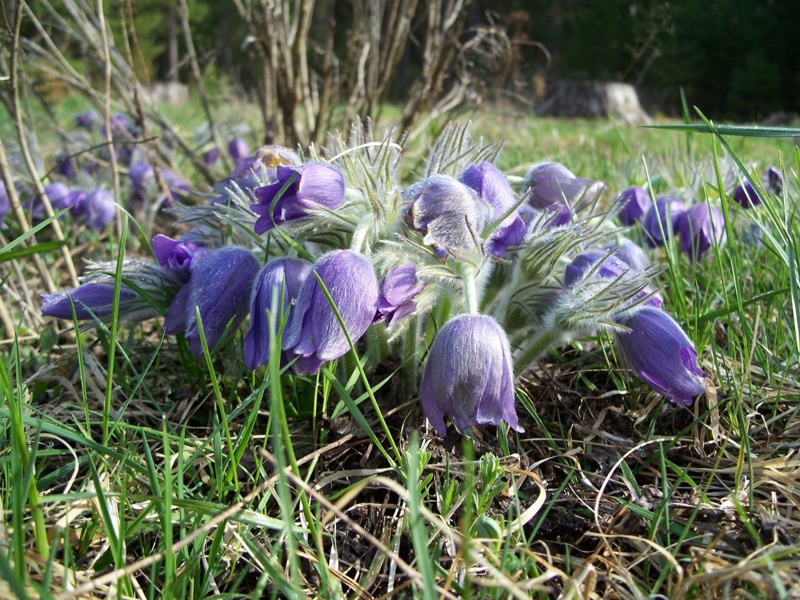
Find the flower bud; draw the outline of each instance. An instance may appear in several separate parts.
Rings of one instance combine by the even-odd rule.
[[[73,215],[84,217],[90,227],[96,230],[100,230],[113,220],[116,214],[116,204],[113,197],[110,192],[102,188],[98,188],[88,194],[84,197],[78,198],[72,206],[70,211]]]
[[[248,369],[253,370],[269,361],[270,355],[270,330],[267,312],[274,313],[278,327],[283,314],[290,313],[292,307],[312,269],[312,265],[306,261],[288,258],[279,258],[271,261],[264,266],[254,281],[250,299],[250,311],[251,325],[245,337],[243,347],[245,362]],[[271,304],[275,301],[276,305]]]
[[[678,229],[681,239],[681,249],[688,254],[692,262],[700,258],[712,246],[720,246],[724,244],[727,238],[724,217],[721,211],[715,207],[710,207],[705,204],[701,204],[692,207],[685,212],[678,224]]]
[[[195,311],[195,307],[199,307],[204,332],[209,350],[213,350],[222,339],[226,331],[234,332],[247,314],[248,302],[252,287],[259,265],[258,260],[248,251],[239,247],[227,246],[210,253],[191,269],[190,279],[175,299],[168,313],[165,328],[169,333],[180,331],[180,325],[185,324],[186,336],[190,343],[192,353],[196,356],[202,356],[202,348]],[[184,321],[174,313],[185,307]]]
[[[685,205],[681,200],[673,196],[660,196],[648,210],[642,222],[642,228],[645,242],[652,247],[658,247],[665,245],[665,239],[677,226],[678,222],[685,210]]]
[[[102,321],[108,321],[113,314],[114,281],[112,279],[99,282],[91,281],[71,290],[52,294],[42,294],[42,315],[62,319],[72,319],[72,309],[70,298],[75,311],[75,315],[78,320],[90,320],[96,318]],[[119,299],[119,318],[127,320],[136,321],[155,316],[156,312],[152,306],[135,291],[122,284],[120,288]]]
[[[220,152],[219,148],[211,148],[202,155],[203,161],[206,165],[210,167],[214,167],[219,161],[220,156]]]
[[[231,140],[228,145],[228,150],[233,163],[236,164],[249,155],[249,147],[243,139],[237,137]]]
[[[577,177],[562,164],[555,162],[544,162],[533,165],[524,178],[525,184],[531,188],[529,203],[536,209],[545,209],[554,204],[567,204],[571,206],[575,206],[583,201],[589,201],[604,191],[606,185],[602,182]]]
[[[705,374],[697,365],[697,354],[692,343],[677,323],[666,312],[646,306],[621,323],[631,330],[616,333],[617,347],[625,363],[644,381],[654,390],[680,406],[688,406],[696,396],[703,394],[705,390],[704,380]]]
[[[0,228],[5,227],[4,223],[5,217],[8,212],[10,208],[10,203],[6,189],[4,184],[2,180],[0,180]]]
[[[625,238],[616,242],[612,242],[603,247],[605,251],[613,251],[612,256],[618,259],[630,267],[637,272],[641,272],[647,269],[651,263],[645,251],[637,244]]]
[[[364,256],[348,250],[334,250],[319,259],[301,289],[283,334],[282,349],[302,359],[294,364],[293,370],[297,373],[312,373],[317,371],[323,362],[333,360],[345,354],[350,348],[347,338],[317,278],[323,282],[345,325],[353,343],[360,339],[374,319],[376,313],[379,293],[377,280],[372,265]]]
[[[413,312],[416,307],[415,299],[426,285],[419,282],[416,275],[416,269],[413,263],[408,262],[391,270],[381,283],[376,314],[375,322],[386,321],[387,326],[391,326]]]
[[[492,163],[483,162],[478,164],[469,166],[459,177],[459,181],[474,190],[484,202],[488,204],[491,209],[490,220],[497,221],[514,207],[516,203],[514,193],[503,174]],[[522,243],[526,232],[526,224],[518,214],[519,210],[514,210],[494,229],[486,242],[486,249],[489,254],[498,258],[502,258],[509,246],[517,246]]]
[[[91,109],[85,112],[75,114],[75,123],[77,127],[86,129],[92,131],[102,123],[102,116],[95,110]]]
[[[258,235],[286,222],[309,216],[308,211],[321,208],[332,210],[341,207],[344,197],[344,180],[342,174],[335,168],[325,163],[308,163],[299,167],[281,165],[277,167],[277,182],[255,189],[255,195],[259,202],[251,205],[251,209],[260,216],[255,223],[254,230]],[[281,189],[288,183],[286,190],[280,195]]]
[[[188,280],[191,265],[196,254],[204,255],[209,251],[204,248],[199,248],[193,243],[176,240],[174,240],[162,234],[157,234],[152,241],[152,245],[154,254],[158,263],[162,267],[172,269],[179,272],[181,277]]]
[[[423,412],[439,435],[446,436],[444,415],[448,415],[460,430],[465,430],[479,424],[489,424],[498,425],[501,419],[516,431],[521,431],[515,409],[514,378],[509,341],[504,330],[493,318],[483,315],[460,315],[447,322],[437,335],[431,347],[421,385],[421,399]]]
[[[602,250],[591,250],[578,255],[565,267],[564,280],[564,287],[569,288],[588,277],[591,281],[625,279],[632,277],[637,271],[614,255]],[[646,298],[643,303],[658,308],[662,307],[663,301],[660,295],[653,293],[649,286],[636,295],[637,301]]]
[[[749,208],[760,205],[762,203],[760,198],[750,182],[749,181],[745,181],[736,186],[732,199],[744,208]]]
[[[618,216],[620,221],[627,226],[631,226],[640,221],[653,204],[647,191],[640,187],[635,186],[627,189],[622,192],[617,202],[619,209]]]
[[[762,175],[762,179],[767,190],[777,195],[781,194],[783,190],[783,177],[779,169],[773,166],[769,166]]]
[[[452,177],[443,175],[434,175],[407,188],[403,193],[404,200],[410,203],[405,215],[405,221],[409,227],[425,234],[423,241],[426,245],[433,246],[440,257],[454,251],[468,252],[476,247],[476,239],[488,223],[489,215],[488,207],[471,188]]]

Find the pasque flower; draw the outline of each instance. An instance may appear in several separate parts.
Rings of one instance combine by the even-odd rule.
[[[254,229],[256,233],[261,234],[281,224],[308,216],[310,210],[323,208],[333,210],[340,207],[344,198],[344,180],[342,174],[335,168],[325,163],[308,163],[299,167],[281,165],[277,167],[277,182],[254,190],[259,203],[251,205],[251,209],[260,216],[256,221]],[[283,186],[287,186],[286,190],[280,195]]]
[[[72,290],[51,294],[43,294],[42,315],[63,319],[72,319],[72,307],[74,306],[75,315],[78,320],[89,320],[95,318],[104,321],[109,320],[113,313],[114,287],[114,278],[103,278],[97,281],[89,281]],[[122,284],[120,288],[118,310],[119,317],[126,320],[136,321],[156,316],[156,311],[152,305],[137,292]]]
[[[226,246],[210,253],[197,262],[192,260],[189,280],[175,297],[169,309],[165,322],[165,331],[170,334],[184,332],[196,357],[202,355],[202,348],[195,309],[199,308],[203,329],[209,350],[213,349],[222,339],[226,331],[234,332],[246,316],[252,285],[259,267],[258,260],[246,249],[234,246]]]
[[[642,229],[645,242],[652,247],[664,246],[666,237],[670,235],[670,232],[676,229],[678,222],[685,210],[685,205],[681,200],[673,196],[666,195],[657,198],[655,202],[648,210],[642,222]]]
[[[77,127],[83,128],[92,131],[102,123],[102,116],[95,110],[91,109],[81,113],[77,113],[75,116],[75,123]]]
[[[283,315],[288,314],[302,287],[312,270],[311,262],[289,258],[277,258],[266,264],[256,277],[250,297],[250,328],[245,337],[243,346],[245,363],[249,370],[253,370],[269,361],[271,337],[269,320],[267,315],[268,311],[274,315],[278,326]]]
[[[8,212],[10,208],[10,203],[6,189],[4,184],[2,180],[0,180],[0,228],[4,228],[4,223],[5,217]]]
[[[630,277],[636,272],[632,267],[612,254],[602,250],[589,250],[578,255],[565,267],[564,278],[564,287],[569,288],[588,277],[591,281],[595,281],[604,279],[609,280],[622,279]],[[637,300],[647,297],[644,303],[657,308],[662,306],[663,300],[658,294],[654,294],[649,286],[637,294]]]
[[[529,202],[535,209],[545,209],[554,204],[566,204],[574,206],[582,201],[591,201],[606,188],[604,183],[598,181],[576,177],[573,173],[562,164],[555,162],[544,162],[533,165],[524,178],[525,185],[531,188]]]
[[[489,161],[469,166],[459,177],[459,180],[477,193],[481,200],[488,204],[491,210],[490,220],[497,221],[513,209],[516,203],[514,193],[503,174]],[[494,229],[486,242],[486,252],[498,258],[502,258],[508,248],[521,244],[526,233],[526,224],[520,216],[518,210],[514,210]]]
[[[759,205],[761,204],[761,200],[752,185],[749,181],[745,181],[736,186],[732,199],[744,208],[748,208]]]
[[[413,312],[416,307],[416,298],[426,285],[419,282],[416,273],[416,268],[413,263],[408,262],[391,270],[381,282],[375,322],[386,321],[387,326],[391,326]]]
[[[297,153],[290,149],[279,145],[265,145],[258,148],[253,155],[245,156],[236,162],[236,167],[230,177],[244,177],[255,173],[265,182],[274,182],[277,178],[277,167],[282,166],[299,166],[303,163]]]
[[[620,196],[617,202],[619,206],[618,218],[625,226],[631,226],[640,221],[653,204],[647,191],[642,188],[637,186],[633,186],[623,191]]]
[[[705,374],[697,365],[697,354],[692,343],[677,323],[666,313],[655,308],[645,307],[622,322],[630,331],[616,333],[617,346],[624,361],[638,376],[657,392],[669,398],[669,400],[681,406],[688,406],[696,396],[701,395],[705,390],[704,380]]]
[[[322,256],[313,267],[313,273],[308,276],[300,291],[284,331],[282,341],[282,349],[299,360],[292,365],[295,373],[312,373],[317,371],[323,362],[333,360],[345,354],[350,348],[347,338],[319,282],[323,283],[343,320],[351,340],[355,343],[373,322],[377,309],[379,291],[377,279],[371,264],[364,256],[348,250],[335,250]]]
[[[489,220],[489,206],[481,200],[473,189],[452,177],[444,175],[434,175],[407,188],[403,193],[404,200],[409,203],[405,216],[406,225],[425,234],[422,242],[433,247],[439,256],[444,256],[449,252],[467,252],[475,248],[476,240]]]
[[[177,272],[182,279],[188,280],[191,268],[193,263],[197,263],[211,251],[205,248],[199,247],[193,243],[179,240],[175,240],[162,234],[157,234],[152,241],[153,252],[159,265],[162,267],[171,269]]]
[[[233,163],[236,164],[249,155],[249,147],[245,141],[238,137],[231,140],[228,145],[228,150]]]
[[[684,213],[677,226],[681,239],[681,249],[690,256],[691,261],[699,259],[711,246],[720,246],[724,244],[727,238],[723,213],[718,208],[704,204],[700,204],[690,208]]]
[[[613,251],[613,256],[629,266],[635,271],[639,272],[643,271],[649,267],[651,263],[645,251],[637,244],[625,238],[618,241],[605,245],[603,250]]]
[[[113,220],[116,214],[116,205],[112,194],[108,191],[102,188],[98,188],[89,193],[84,197],[80,197],[75,200],[70,210],[73,215],[84,217],[90,227],[96,230],[100,230]]]
[[[493,318],[483,315],[459,315],[446,323],[439,332],[430,349],[421,385],[421,399],[423,412],[439,435],[446,435],[444,415],[448,415],[460,430],[464,430],[479,424],[499,424],[501,419],[517,431],[521,431],[515,409],[514,378],[509,341],[503,329]]]

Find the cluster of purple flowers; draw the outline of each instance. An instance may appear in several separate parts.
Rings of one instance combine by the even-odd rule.
[[[436,145],[422,179],[402,189],[394,179],[401,149],[390,137],[377,144],[364,129],[355,128],[352,140],[332,149],[335,158],[303,160],[290,149],[267,145],[252,153],[235,139],[228,148],[237,168],[215,188],[219,196],[203,209],[251,233],[224,244],[205,243],[198,228],[178,241],[159,234],[152,241],[156,271],[171,283],[162,290],[148,288],[148,301],[165,315],[164,330],[171,335],[185,335],[195,356],[203,353],[202,336],[211,352],[227,341],[249,317],[242,350],[246,366],[253,371],[275,358],[294,375],[315,374],[324,363],[341,357],[373,327],[386,328],[390,340],[413,344],[403,355],[423,356],[426,327],[431,339],[420,387],[423,412],[438,433],[446,434],[446,415],[460,429],[503,422],[522,432],[515,408],[515,378],[536,356],[558,340],[602,328],[611,329],[626,364],[655,390],[683,407],[704,391],[704,379],[693,344],[663,308],[661,298],[647,284],[648,257],[640,247],[627,240],[587,252],[585,248],[607,238],[587,226],[598,197],[606,192],[604,183],[577,177],[563,165],[551,162],[534,165],[524,178],[512,182],[488,159],[486,148]],[[686,211],[667,196],[648,207],[649,195],[627,190],[620,218],[636,222],[654,212],[660,234],[679,228],[697,258],[718,240],[716,223],[706,227],[698,206]],[[43,313],[57,317],[98,318],[110,317],[108,282],[91,281],[73,290],[45,298]],[[145,315],[134,301],[141,289],[121,283],[120,315]],[[150,164],[134,162],[129,171],[134,189],[146,188],[157,175]],[[175,202],[184,188],[161,170]],[[689,226],[668,222],[679,207]],[[508,316],[523,305],[527,320]],[[463,140],[466,136],[452,135],[445,140]]]

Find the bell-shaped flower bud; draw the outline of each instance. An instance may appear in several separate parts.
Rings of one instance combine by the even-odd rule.
[[[605,184],[599,181],[577,177],[562,164],[555,162],[544,162],[533,165],[524,178],[525,185],[531,188],[529,203],[536,209],[545,209],[554,204],[567,204],[572,207],[592,200],[605,189]]]
[[[289,221],[309,216],[309,211],[322,208],[332,210],[339,208],[343,202],[345,189],[343,176],[337,169],[325,163],[308,163],[299,167],[287,166],[277,166],[277,182],[256,189],[255,194],[259,204],[251,204],[251,209],[260,216],[255,223],[254,231],[260,234]],[[287,186],[284,192],[280,193],[284,186]]]
[[[744,208],[749,208],[760,205],[762,202],[752,185],[749,181],[745,181],[736,186],[732,199]]]
[[[249,155],[249,147],[245,141],[238,137],[231,140],[228,145],[228,150],[233,163],[236,164]]]
[[[777,195],[781,194],[783,190],[783,177],[779,169],[773,166],[769,166],[762,175],[762,180],[767,190]]]
[[[444,175],[434,175],[407,188],[403,193],[403,199],[410,203],[404,218],[409,227],[425,234],[423,241],[426,245],[433,246],[439,256],[444,256],[450,252],[468,252],[474,249],[481,232],[489,221],[489,208],[477,195],[474,190],[452,177]]]
[[[646,243],[651,247],[658,247],[665,245],[665,240],[677,227],[678,222],[685,211],[685,205],[681,200],[673,196],[660,196],[646,213],[642,223],[643,236]]]
[[[131,181],[132,189],[145,191],[154,185],[155,177],[155,172],[152,166],[147,161],[138,161],[130,166],[128,170],[128,175]]]
[[[10,209],[10,203],[6,189],[4,184],[2,180],[0,180],[0,228],[5,227],[4,222],[6,215]]]
[[[648,268],[651,263],[646,253],[639,245],[625,238],[604,246],[604,250],[611,252],[613,250],[613,256],[629,266],[636,272],[641,272]]]
[[[171,206],[171,204],[178,201],[179,197],[191,195],[192,190],[190,184],[183,178],[167,168],[160,168],[159,171],[168,189],[168,193],[163,198],[161,205],[165,208]]]
[[[627,189],[622,192],[617,202],[619,209],[618,216],[620,221],[627,226],[631,226],[640,221],[653,204],[647,191],[640,187],[635,186]]]
[[[632,277],[637,271],[611,253],[601,250],[589,250],[578,255],[565,267],[564,278],[564,287],[569,288],[588,278],[591,281],[624,279]],[[651,290],[648,286],[636,295],[637,300],[644,299],[644,304],[659,308],[663,305],[663,299]]]
[[[317,371],[323,362],[333,360],[345,354],[350,348],[347,338],[319,282],[323,283],[344,322],[351,340],[355,343],[372,323],[376,313],[379,293],[378,284],[372,265],[364,256],[348,250],[334,250],[319,259],[302,287],[283,334],[282,350],[300,358],[292,367],[296,373],[312,373]]]
[[[421,401],[424,414],[440,436],[446,435],[444,415],[448,415],[460,430],[465,430],[479,424],[499,424],[501,419],[516,431],[521,431],[515,409],[514,376],[509,342],[506,333],[493,318],[483,315],[459,315],[446,323],[439,332],[431,346],[421,385]]]
[[[391,270],[381,282],[375,322],[385,321],[390,326],[412,313],[416,307],[416,298],[426,285],[419,282],[416,275],[416,268],[413,263],[408,262]]]
[[[75,123],[77,127],[86,129],[92,131],[100,125],[103,120],[101,115],[95,110],[91,109],[85,112],[75,114]]]
[[[226,246],[208,254],[196,266],[192,266],[190,280],[174,299],[167,316],[165,331],[180,331],[180,325],[185,324],[185,334],[190,343],[192,353],[196,356],[203,355],[195,309],[199,308],[203,328],[209,350],[213,350],[222,339],[226,331],[232,332],[236,330],[246,316],[253,281],[259,268],[258,260],[246,249],[233,246]],[[179,315],[169,314],[185,308],[183,323]]]
[[[250,328],[245,337],[243,347],[245,362],[248,369],[253,370],[269,361],[271,340],[270,335],[270,326],[267,312],[274,314],[278,326],[282,316],[289,313],[312,269],[312,265],[306,261],[289,258],[277,258],[266,264],[256,277],[250,297]]]
[[[84,217],[88,225],[96,230],[100,230],[113,220],[116,214],[116,205],[112,194],[108,191],[102,188],[98,188],[88,194],[83,198],[77,199],[69,211],[74,215]]]
[[[72,306],[74,305],[75,315],[78,320],[90,320],[96,318],[102,321],[106,321],[113,315],[114,283],[113,279],[96,282],[91,281],[71,290],[52,294],[43,294],[42,315],[62,319],[72,319]],[[119,317],[126,320],[136,321],[155,316],[156,312],[153,307],[136,292],[123,284],[120,288],[119,303]]]
[[[654,390],[680,406],[689,406],[694,398],[704,393],[705,389],[704,379],[706,374],[697,365],[697,354],[692,343],[677,323],[668,314],[655,308],[645,307],[632,315],[621,323],[631,331],[616,333],[617,347],[625,363],[633,371]]]
[[[64,183],[58,182],[54,182],[44,187],[45,193],[54,211],[58,211],[72,206],[76,196],[71,193],[69,189]],[[38,196],[33,201],[31,212],[31,216],[37,219],[42,218],[46,215],[44,204]]]
[[[207,166],[212,167],[216,166],[219,161],[220,157],[220,152],[219,148],[212,148],[202,154],[203,161]]]
[[[700,258],[711,246],[722,246],[727,238],[723,212],[716,207],[710,207],[705,204],[701,204],[689,208],[678,223],[678,229],[681,239],[681,249],[688,254],[692,262]]]
[[[458,180],[476,192],[483,201],[488,204],[491,210],[490,220],[497,221],[510,212],[492,232],[486,242],[486,251],[491,255],[501,259],[509,247],[521,245],[526,233],[526,224],[520,216],[518,210],[512,210],[516,203],[514,193],[502,172],[490,162],[484,162],[469,166],[460,176]]]

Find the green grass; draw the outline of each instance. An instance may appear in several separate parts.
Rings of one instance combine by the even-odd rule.
[[[658,193],[679,188],[701,201],[720,202],[728,218],[729,244],[694,265],[674,247],[650,254],[665,269],[658,278],[668,310],[684,325],[712,382],[709,393],[688,411],[675,409],[618,366],[605,334],[552,350],[518,384],[518,406],[525,434],[486,427],[440,439],[427,428],[416,399],[393,384],[403,366],[353,352],[310,378],[282,375],[275,345],[270,364],[250,375],[241,361],[241,334],[222,347],[193,358],[182,341],[164,337],[158,322],[58,333],[54,340],[30,338],[42,325],[7,299],[14,321],[27,325],[0,348],[0,507],[0,597],[293,598],[421,597],[522,598],[648,597],[711,598],[741,589],[743,597],[793,598],[800,587],[800,465],[795,456],[800,430],[800,375],[795,325],[799,184],[794,174],[787,178],[787,195],[750,217],[717,191],[732,167],[726,150],[711,135],[629,127],[601,121],[564,121],[486,112],[474,116],[474,133],[505,142],[499,166],[520,176],[533,161],[559,160],[580,176],[604,179],[614,191],[650,179]],[[785,164],[787,173],[800,167],[793,140],[725,136],[743,165]],[[20,267],[2,275],[16,296],[23,280],[38,291],[36,276],[22,255],[9,255],[0,249],[2,264]],[[758,247],[744,243],[734,220],[769,222],[773,236]],[[178,115],[187,128],[202,115],[195,101]],[[408,151],[421,157],[429,140],[423,135]],[[706,178],[694,177],[699,164],[707,165]],[[58,108],[66,116],[78,107],[65,103]],[[54,269],[58,253],[43,253]]]

